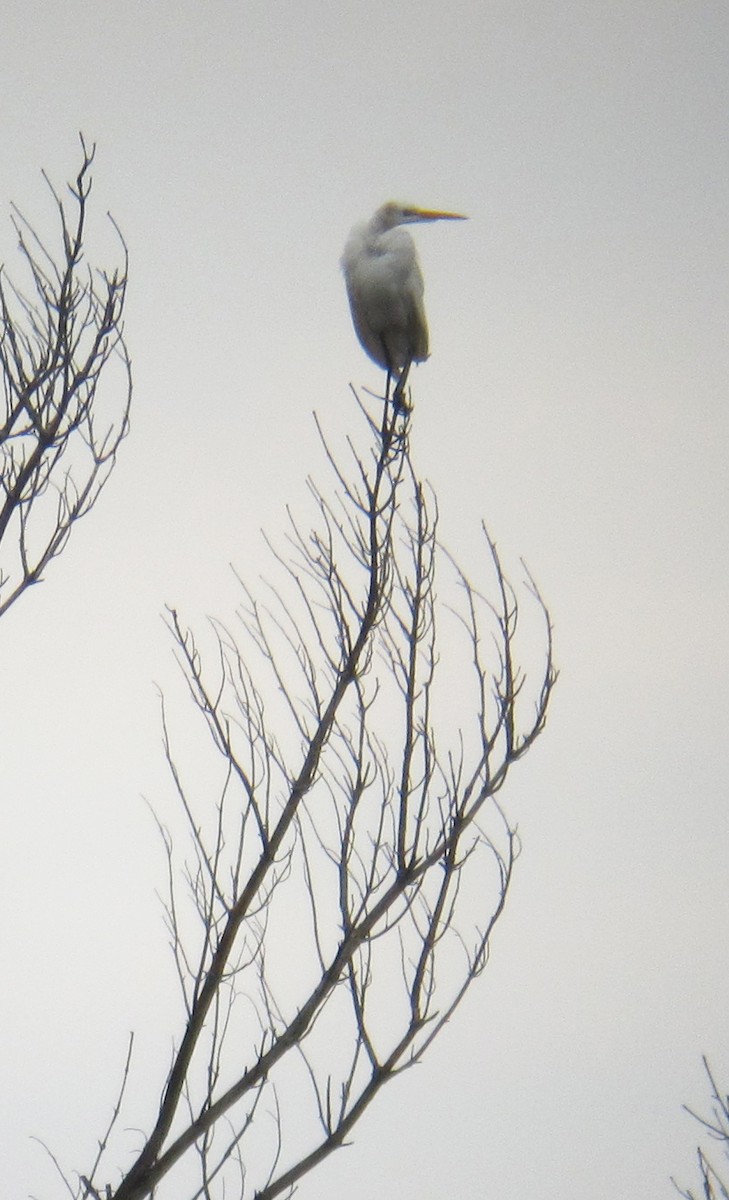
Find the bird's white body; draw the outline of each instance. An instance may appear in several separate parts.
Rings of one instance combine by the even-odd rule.
[[[428,330],[423,301],[424,284],[413,239],[400,225],[407,223],[443,219],[464,219],[458,214],[412,208],[391,202],[382,206],[369,221],[356,226],[349,235],[341,261],[355,330],[364,349],[373,360],[397,378],[413,363],[428,358]]]

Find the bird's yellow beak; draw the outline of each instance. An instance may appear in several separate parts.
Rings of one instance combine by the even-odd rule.
[[[455,220],[468,219],[467,215],[447,211],[423,209],[415,207],[405,210],[412,221],[427,221],[443,219]]]

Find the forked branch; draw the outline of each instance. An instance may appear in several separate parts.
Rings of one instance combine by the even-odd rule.
[[[223,1196],[226,1179],[235,1179],[236,1194],[274,1200],[343,1142],[382,1086],[421,1057],[486,965],[492,932],[504,908],[518,852],[516,831],[496,797],[513,765],[542,731],[554,681],[549,620],[532,580],[527,591],[544,617],[546,638],[535,685],[532,668],[517,668],[517,599],[490,540],[484,546],[497,600],[488,602],[438,547],[435,500],[417,478],[410,458],[406,412],[389,403],[379,428],[368,417],[365,450],[350,445],[347,469],[326,446],[337,483],[332,497],[312,484],[313,531],[291,519],[284,552],[274,552],[278,575],[258,597],[246,589],[236,628],[212,625],[217,651],[210,662],[173,610],[169,620],[189,692],[208,742],[210,795],[200,794],[198,752],[194,753],[197,785],[186,782],[191,770],[165,719],[165,745],[192,849],[185,853],[169,827],[164,829],[170,888],[166,912],[187,1018],[151,1131],[136,1160],[112,1192],[115,1200],[144,1200],[169,1180],[177,1195]],[[185,1183],[184,1163],[198,1163],[198,1184]],[[438,602],[439,590],[461,595],[452,608]],[[88,1189],[104,1190],[89,1176]]]
[[[62,551],[75,523],[93,507],[114,466],[120,444],[128,429],[131,398],[131,369],[123,335],[123,313],[126,294],[128,261],[125,243],[112,221],[121,246],[122,265],[107,273],[84,265],[92,164],[95,151],[81,139],[82,163],[74,184],[69,186],[70,203],[59,197],[47,179],[59,221],[60,247],[53,250],[16,208],[12,217],[26,276],[25,288],[15,285],[0,269],[0,374],[2,381],[2,405],[0,409],[0,616],[31,585],[39,581],[51,560]]]

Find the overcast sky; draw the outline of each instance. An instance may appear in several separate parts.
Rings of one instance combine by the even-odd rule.
[[[377,388],[382,379],[353,336],[337,259],[350,226],[388,197],[469,213],[470,222],[416,230],[426,281],[433,358],[415,372],[412,442],[418,468],[439,493],[443,539],[470,570],[483,517],[513,574],[524,556],[552,609],[561,677],[546,732],[503,794],[525,846],[489,968],[423,1065],[386,1090],[344,1150],[300,1186],[302,1200],[397,1196],[399,1200],[654,1199],[671,1196],[670,1174],[690,1181],[697,1130],[680,1106],[705,1100],[700,1054],[708,1054],[729,1087],[728,691],[729,643],[727,255],[729,8],[724,0],[470,0],[147,2],[5,0],[1,41],[0,209],[15,201],[45,232],[54,220],[39,169],[61,184],[78,166],[78,129],[97,142],[91,258],[102,263],[115,253],[103,214],[112,210],[132,253],[127,329],[136,385],[133,428],[107,492],[48,575],[0,624],[0,946],[0,1154],[4,1197],[56,1196],[61,1188],[31,1135],[42,1137],[68,1166],[84,1169],[108,1116],[131,1027],[150,1071],[129,1122],[145,1123],[175,1034],[176,989],[155,894],[164,868],[144,801],[168,797],[154,684],[179,688],[160,611],[171,602],[193,623],[231,615],[238,596],[228,563],[250,578],[265,568],[260,529],[281,529],[286,505],[302,502],[305,476],[326,477],[311,411],[337,436],[358,422],[349,383]],[[1,220],[0,257],[12,272],[15,244],[10,220]]]

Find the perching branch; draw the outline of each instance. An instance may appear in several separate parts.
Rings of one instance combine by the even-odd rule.
[[[546,646],[530,699],[525,699],[527,675],[516,666],[518,603],[490,539],[485,538],[485,561],[495,586],[496,603],[486,600],[438,546],[435,498],[414,473],[402,408],[388,403],[381,429],[367,417],[369,450],[350,447],[348,471],[324,442],[337,485],[331,497],[310,482],[316,523],[310,533],[291,516],[284,548],[273,552],[277,579],[255,592],[245,588],[235,630],[213,622],[216,656],[209,658],[173,609],[168,617],[186,684],[208,744],[207,783],[200,784],[199,751],[187,761],[163,705],[165,749],[189,844],[182,852],[178,833],[161,824],[168,865],[167,925],[187,1016],[151,1130],[133,1165],[110,1192],[114,1200],[143,1200],[168,1181],[177,1196],[223,1197],[234,1178],[236,1195],[268,1200],[283,1194],[344,1141],[383,1085],[421,1058],[486,965],[493,930],[504,908],[518,852],[517,832],[497,798],[513,763],[529,749],[543,728],[554,681],[549,618],[531,579],[527,586],[545,622]],[[180,1167],[197,1162],[199,1184],[181,1183]],[[84,1183],[88,1195],[104,1194],[97,1167]],[[457,594],[452,607],[439,602],[438,590]]]

